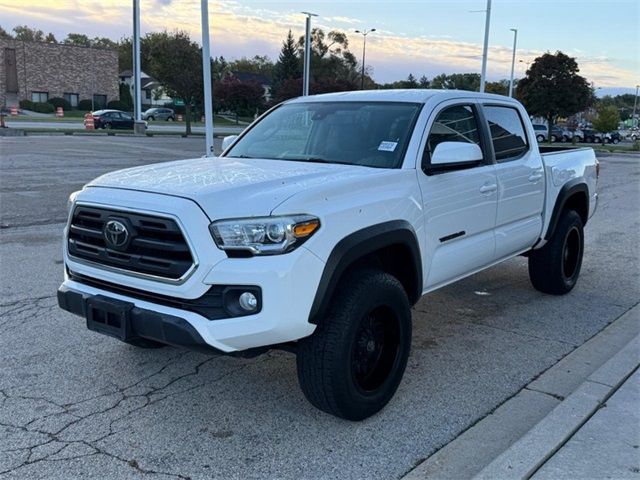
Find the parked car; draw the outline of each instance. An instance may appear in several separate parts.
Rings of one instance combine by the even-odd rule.
[[[609,132],[604,135],[605,143],[609,143],[618,144],[623,138],[620,132],[616,131],[612,131],[614,132]]]
[[[586,143],[599,143],[601,140],[599,133],[592,129],[582,129],[582,137],[581,141],[585,142]]]
[[[567,128],[563,128],[565,129],[562,129],[562,137],[561,142],[565,143],[567,142],[571,142],[573,138],[575,132]]]
[[[155,108],[150,108],[145,111],[142,116],[143,120],[148,120],[152,121],[156,120],[175,121],[175,113],[173,109],[167,108],[157,108],[153,107]]]
[[[584,227],[596,209],[599,165],[592,149],[539,147],[528,114],[518,101],[504,96],[446,90],[376,91],[298,97],[277,106],[237,137],[225,138],[222,156],[141,166],[102,175],[71,196],[63,249],[65,279],[57,292],[60,307],[84,318],[89,329],[141,348],[169,344],[203,352],[254,356],[276,348],[296,353],[298,381],[307,399],[319,409],[342,418],[358,421],[376,413],[391,400],[401,380],[409,357],[412,335],[411,308],[424,294],[524,253],[534,289],[557,296],[571,291],[578,281],[584,249]]]
[[[543,142],[547,141],[548,131],[547,125],[541,124],[533,124],[534,129],[536,134],[536,140],[539,142]],[[564,136],[564,130],[556,125],[552,126],[551,137],[552,142],[562,141]]]
[[[134,129],[134,117],[129,113],[117,110],[97,110],[99,111],[92,112],[95,129]]]

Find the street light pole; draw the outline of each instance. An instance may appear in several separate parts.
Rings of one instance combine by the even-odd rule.
[[[511,71],[508,96],[513,98],[514,69],[515,65],[516,47],[517,43],[517,38],[518,30],[513,28],[509,30],[514,31],[514,39],[512,57]]]
[[[134,116],[135,122],[141,122],[141,78],[140,55],[140,11],[139,0],[133,0],[133,64],[134,70],[133,74],[134,80]]]
[[[316,16],[318,15],[313,13],[307,12],[300,12],[306,15],[305,46],[304,60],[303,71],[303,96],[308,96],[309,94],[310,63],[311,47],[311,16]]]
[[[486,14],[485,29],[483,50],[482,65],[480,84],[480,91],[482,94],[485,90],[486,72],[487,59],[488,53],[488,46],[490,25],[491,5],[491,0],[487,0]]]
[[[364,36],[363,37],[363,50],[362,61],[361,82],[361,90],[364,90],[365,67],[366,51],[366,38],[369,33],[376,31],[376,28],[371,28],[373,29],[360,31],[361,30],[355,30],[355,33],[359,33]]]
[[[632,117],[632,128],[633,128],[637,125],[636,118],[636,108],[637,104],[638,92],[640,85],[636,85],[636,90],[634,99],[634,103]]]
[[[206,150],[205,156],[210,157],[214,155],[213,138],[213,120],[212,97],[211,66],[210,43],[208,6],[208,0],[201,0],[202,50],[202,63],[203,73],[204,95],[205,128]]]

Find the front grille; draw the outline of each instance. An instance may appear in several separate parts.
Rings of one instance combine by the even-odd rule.
[[[67,243],[69,256],[79,259],[140,274],[160,277],[169,280],[178,280],[184,276],[194,264],[190,249],[177,223],[173,219],[121,211],[78,205],[74,209],[69,228]],[[126,241],[122,246],[109,241],[105,231],[106,224],[113,220],[126,228]]]

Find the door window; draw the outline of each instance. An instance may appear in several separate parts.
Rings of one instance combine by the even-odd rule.
[[[483,110],[489,126],[496,159],[496,161],[501,162],[513,160],[520,158],[528,149],[527,138],[525,132],[523,123],[518,111],[515,108],[502,106],[485,106]]]
[[[477,117],[474,108],[470,105],[456,105],[444,109],[438,114],[431,128],[423,154],[422,165],[425,172],[430,170],[430,159],[437,145],[443,142],[461,142],[475,144],[481,147]]]

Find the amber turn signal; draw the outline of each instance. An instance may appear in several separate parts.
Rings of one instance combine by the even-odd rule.
[[[312,220],[307,222],[306,222],[295,225],[293,229],[294,237],[299,238],[306,237],[312,234],[319,226],[319,220]]]

